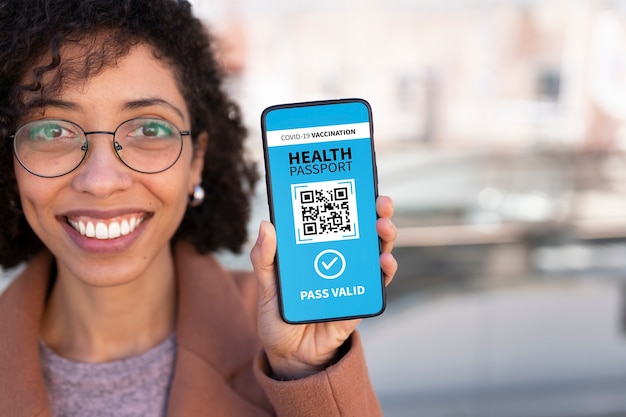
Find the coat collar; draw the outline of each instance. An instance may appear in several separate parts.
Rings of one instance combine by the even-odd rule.
[[[214,386],[217,391],[225,391],[230,378],[253,359],[259,345],[254,327],[241,298],[237,296],[238,288],[230,273],[221,268],[215,259],[209,256],[199,255],[189,243],[181,242],[173,249],[177,269],[179,298],[177,324],[178,353],[170,400],[168,416],[183,415],[190,397],[186,395],[187,387],[203,385]],[[49,253],[41,253],[31,260],[25,269],[5,291],[0,297],[0,401],[0,416],[46,417],[50,415],[40,363],[38,347],[39,327],[49,286],[52,257]],[[210,404],[195,403],[197,409],[211,409]],[[198,372],[198,362],[213,372]]]
[[[40,363],[38,346],[39,328],[47,292],[52,256],[48,253],[41,253],[31,260],[26,268],[4,292],[0,297],[0,377],[0,389],[3,394],[0,403],[0,415],[5,416],[27,417],[34,416],[42,417],[50,415],[47,404],[47,398]]]

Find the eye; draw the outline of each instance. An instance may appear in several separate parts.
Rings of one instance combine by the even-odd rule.
[[[128,136],[142,137],[149,138],[168,138],[173,136],[173,128],[168,122],[156,120],[140,120],[132,129],[128,134]]]
[[[61,139],[71,139],[76,137],[77,135],[70,125],[54,121],[44,121],[42,122],[37,122],[32,124],[28,130],[29,138],[36,141],[55,141]]]

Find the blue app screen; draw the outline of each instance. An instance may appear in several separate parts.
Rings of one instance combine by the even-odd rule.
[[[383,311],[384,305],[383,287],[379,261],[379,243],[375,228],[376,214],[375,209],[376,187],[369,105],[360,101],[323,102],[312,105],[271,108],[264,113],[265,138],[267,149],[268,182],[273,201],[273,214],[277,235],[277,254],[283,316],[290,322],[303,322],[375,315]]]

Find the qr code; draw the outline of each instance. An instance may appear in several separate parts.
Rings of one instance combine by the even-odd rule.
[[[317,182],[291,185],[292,193],[296,240],[296,244],[302,244],[352,239],[359,238],[358,220],[356,203],[355,184],[354,179],[345,180]]]

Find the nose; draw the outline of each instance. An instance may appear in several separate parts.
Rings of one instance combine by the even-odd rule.
[[[110,133],[101,132],[98,132],[88,135],[88,147],[87,154],[81,165],[73,173],[72,185],[77,191],[89,193],[99,198],[105,198],[117,192],[127,189],[132,185],[133,179],[132,171],[121,162],[114,151],[113,144],[113,138]]]

